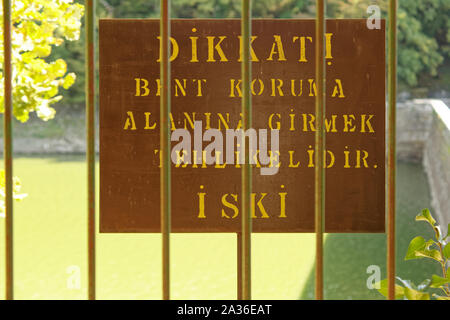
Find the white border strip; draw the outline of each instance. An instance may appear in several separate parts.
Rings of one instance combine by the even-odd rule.
[[[441,119],[446,126],[449,131],[450,129],[450,109],[442,100],[432,99],[416,99],[415,102],[422,103],[427,103],[431,105],[436,113]]]

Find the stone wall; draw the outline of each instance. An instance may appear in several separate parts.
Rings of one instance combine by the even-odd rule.
[[[430,99],[409,100],[397,105],[397,160],[402,161],[422,162],[428,179],[432,200],[432,214],[436,217],[444,232],[447,232],[447,227],[450,222],[450,109],[443,101]]]
[[[428,100],[426,101],[432,108],[432,118],[431,123],[424,147],[423,154],[423,164],[428,178],[432,199],[432,205],[434,210],[434,214],[437,218],[444,232],[447,232],[447,227],[450,222],[450,108],[440,100]]]
[[[406,102],[397,104],[397,159],[403,161],[411,161],[418,162],[422,161],[424,148],[432,121],[433,116],[432,107],[428,102],[424,101],[411,100]]]

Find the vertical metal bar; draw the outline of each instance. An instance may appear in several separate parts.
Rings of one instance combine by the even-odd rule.
[[[95,70],[94,43],[94,0],[86,0],[86,14],[85,18],[86,38],[86,102],[86,124],[87,148],[86,152],[87,170],[88,230],[88,296],[89,300],[96,300],[96,232],[95,209],[95,122],[94,118],[95,110],[95,81],[94,74]]]
[[[5,181],[5,214],[6,218],[5,225],[5,242],[6,248],[5,252],[6,268],[6,300],[14,300],[13,261],[13,201],[12,146],[12,129],[11,125],[12,109],[12,76],[11,53],[11,5],[10,0],[3,0],[3,19],[4,53],[4,63],[3,67],[4,81],[4,159]]]
[[[243,135],[242,145],[245,146],[245,161],[242,167],[242,221],[242,237],[241,241],[242,247],[241,257],[242,279],[242,299],[251,300],[251,236],[252,230],[251,203],[252,181],[252,173],[250,163],[249,146],[245,142],[245,135]],[[252,127],[252,112],[250,88],[251,76],[250,47],[251,25],[251,5],[250,0],[242,0],[241,25],[241,31],[243,42],[243,58],[241,63],[242,83],[242,104],[243,126],[244,132]]]
[[[325,168],[324,163],[325,141],[325,130],[324,126],[325,114],[325,77],[324,38],[325,24],[324,17],[325,13],[324,0],[316,0],[316,11],[315,36],[316,40],[315,53],[315,74],[317,86],[317,92],[315,100],[315,113],[317,129],[315,135],[315,222],[316,244],[316,260],[315,283],[315,294],[317,300],[323,300],[323,236],[324,226],[325,204]]]
[[[242,300],[242,232],[237,232],[237,298],[238,300]]]
[[[163,300],[170,300],[170,242],[171,220],[171,178],[170,145],[170,128],[169,119],[171,106],[170,97],[171,99],[170,76],[170,60],[169,62],[170,46],[169,40],[170,34],[170,0],[161,0],[160,25],[161,47],[161,58],[160,69],[162,89],[162,93],[160,97],[160,145],[162,156],[162,164],[160,174],[160,195],[162,246],[162,262],[163,284]]]
[[[396,29],[397,15],[397,0],[390,0],[389,3],[389,47],[388,52],[389,56],[388,67],[388,88],[389,112],[388,153],[388,225],[387,248],[387,263],[388,285],[388,300],[395,300],[395,230],[396,202],[395,200],[396,194],[395,190],[396,186],[396,78],[396,67],[397,33]]]

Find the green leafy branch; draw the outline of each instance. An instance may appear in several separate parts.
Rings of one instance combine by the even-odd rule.
[[[409,280],[406,280],[396,277],[399,284],[395,284],[395,295],[396,299],[418,300],[428,300],[432,297],[438,300],[450,300],[450,291],[449,287],[450,279],[449,265],[450,253],[450,245],[447,241],[450,235],[449,232],[444,236],[440,227],[435,220],[428,209],[424,209],[421,213],[416,216],[415,221],[424,221],[433,228],[435,239],[426,240],[422,236],[418,236],[411,240],[404,260],[421,259],[429,259],[440,264],[442,271],[442,275],[432,275],[432,279],[427,279],[417,286]],[[383,279],[380,283],[378,291],[386,297],[388,292],[388,287],[387,279]],[[442,295],[434,294],[427,292],[429,288],[437,288],[442,291]],[[450,223],[447,229],[450,230]]]
[[[13,96],[13,114],[19,121],[24,122],[28,120],[30,112],[36,112],[37,116],[45,121],[53,118],[56,112],[50,105],[61,100],[62,96],[58,94],[60,86],[67,90],[74,83],[76,78],[75,73],[67,72],[67,63],[62,59],[51,60],[50,56],[53,47],[59,46],[66,40],[72,41],[78,39],[80,35],[81,19],[84,13],[84,6],[69,0],[17,0],[12,2],[12,32]],[[0,112],[4,112],[3,89],[4,85],[3,70],[0,68]],[[0,29],[0,65],[3,65],[3,30]],[[0,23],[3,23],[3,17],[0,13]]]
[[[0,170],[0,218],[4,218],[5,216],[5,172],[4,170]],[[24,193],[20,193],[21,189],[21,182],[19,178],[17,177],[13,177],[13,200],[20,201],[24,199],[24,198],[28,196],[28,194]]]

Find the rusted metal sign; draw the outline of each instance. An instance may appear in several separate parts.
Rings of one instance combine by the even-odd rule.
[[[172,20],[171,61],[172,110],[171,129],[187,129],[192,135],[192,146],[200,147],[188,154],[181,152],[172,166],[172,232],[236,232],[240,230],[240,188],[241,170],[239,164],[225,161],[207,164],[203,153],[211,141],[202,140],[202,133],[209,129],[218,129],[225,135],[226,129],[239,130],[241,102],[240,20]],[[100,232],[160,232],[159,152],[159,25],[158,20],[100,20]],[[326,40],[326,213],[325,232],[385,232],[385,41],[384,20],[380,29],[367,29],[366,20],[328,20]],[[254,20],[252,26],[252,83],[253,125],[255,129],[279,129],[279,150],[268,152],[268,163],[259,162],[257,156],[253,168],[253,232],[314,232],[314,106],[315,92],[314,69],[314,20]],[[195,137],[194,121],[201,121],[200,141]],[[269,174],[261,174],[262,167],[275,169]],[[227,151],[227,157],[230,152],[239,158],[239,151]]]

